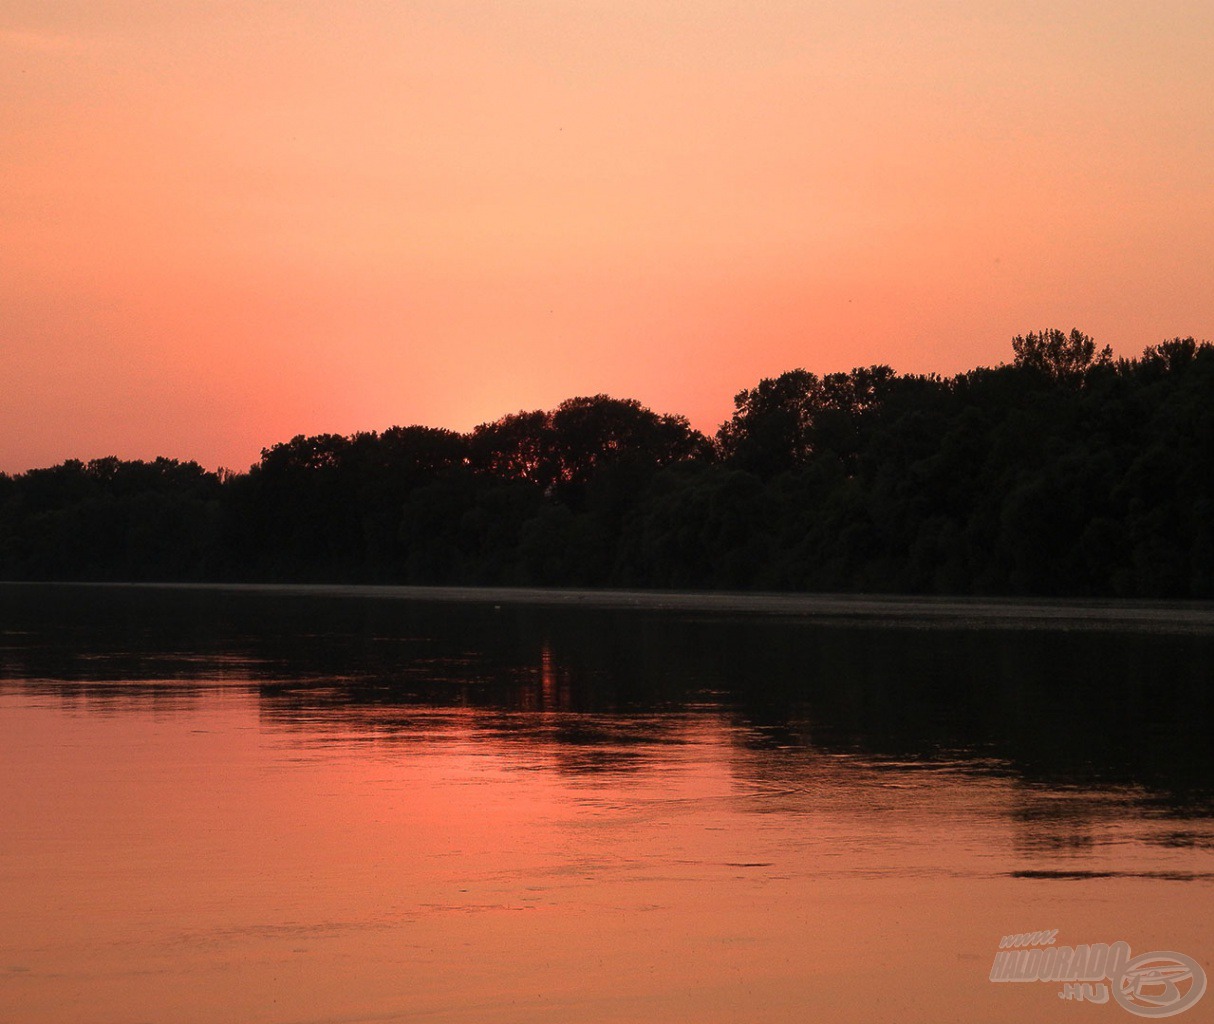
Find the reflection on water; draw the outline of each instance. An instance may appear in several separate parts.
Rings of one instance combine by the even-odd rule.
[[[795,616],[142,589],[0,587],[0,720],[5,724],[3,820],[11,825],[0,849],[0,1020],[44,1021],[679,1020],[1072,1020],[1094,1009],[1060,1003],[1048,987],[991,985],[986,976],[1000,935],[1056,927],[1069,943],[1127,940],[1136,949],[1181,949],[1214,969],[1214,928],[1206,921],[1214,872],[1214,764],[1210,686],[1214,629],[1183,629],[1077,628],[1073,609],[1056,628],[933,618],[818,620]]]

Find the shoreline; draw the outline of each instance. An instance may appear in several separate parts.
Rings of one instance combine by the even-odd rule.
[[[0,587],[67,589],[109,589],[378,600],[618,610],[792,618],[834,624],[856,623],[969,628],[1123,629],[1173,633],[1214,633],[1214,603],[1072,598],[1025,598],[759,592],[564,589],[538,587],[264,583],[0,581]]]

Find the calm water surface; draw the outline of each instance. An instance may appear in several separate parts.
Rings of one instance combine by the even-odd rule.
[[[1180,950],[1214,972],[1214,702],[1214,614],[1156,607],[1137,617],[1069,606],[967,613],[926,604],[779,614],[780,607],[662,608],[385,598],[376,594],[0,586],[0,1020],[15,1022],[763,1022],[1135,1021],[1123,1007],[1060,1000],[1058,983],[994,984],[987,978],[1002,935],[1058,928],[1058,943],[1128,942],[1134,952]],[[1175,1020],[1214,1020],[1212,994]]]

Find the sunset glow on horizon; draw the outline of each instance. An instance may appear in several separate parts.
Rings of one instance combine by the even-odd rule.
[[[742,5],[716,0],[448,0],[272,3],[8,2],[0,15],[0,369],[5,379],[0,470],[14,472],[75,457],[180,458],[244,470],[264,447],[300,433],[347,432],[416,423],[462,430],[520,409],[551,408],[569,396],[608,393],[686,416],[708,433],[730,414],[735,392],[797,365],[821,373],[881,362],[903,372],[952,372],[1011,359],[1010,337],[1046,327],[1079,328],[1124,356],[1174,335],[1214,338],[1214,120],[1214,5],[1192,2],[967,3],[781,2]]]

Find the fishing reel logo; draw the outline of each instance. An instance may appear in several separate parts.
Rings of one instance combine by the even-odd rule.
[[[1195,959],[1176,951],[1154,951],[1133,957],[1128,943],[1121,941],[1110,944],[1103,943],[1055,946],[1057,930],[1003,936],[990,973],[991,982],[1042,982],[1062,984],[1057,994],[1060,1000],[1101,1004],[1113,1001],[1136,1016],[1157,1019],[1175,1016],[1191,1008],[1205,993],[1207,981],[1203,967]]]

